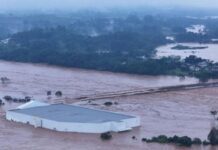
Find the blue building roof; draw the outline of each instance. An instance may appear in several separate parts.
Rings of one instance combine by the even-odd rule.
[[[113,121],[117,122],[121,121],[125,119],[135,118],[136,117],[117,113],[116,113],[99,110],[91,109],[73,105],[59,104],[54,104],[46,106],[41,106],[29,108],[21,109],[9,110],[18,113],[24,114],[40,118],[62,122],[69,122],[88,123],[100,123]]]

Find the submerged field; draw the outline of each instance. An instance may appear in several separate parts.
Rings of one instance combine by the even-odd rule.
[[[217,44],[208,44],[190,43],[177,43],[175,44],[170,44],[158,47],[156,57],[158,58],[172,56],[179,56],[183,59],[190,56],[190,55],[194,55],[203,59],[207,59],[212,61],[217,62],[218,60],[217,50],[218,46]]]
[[[123,97],[93,101],[90,103],[74,99],[87,95],[128,90],[134,90],[138,88],[142,88],[159,87],[173,85],[197,83],[199,81],[193,78],[187,78],[181,81],[178,77],[164,76],[159,76],[155,77],[120,74],[74,69],[70,69],[46,66],[8,62],[0,61],[0,77],[5,76],[10,79],[10,83],[6,84],[0,86],[0,96],[10,95],[16,97],[33,96],[34,99],[51,103],[65,102],[71,104],[75,103],[89,107],[99,108],[118,112],[122,112],[141,116],[142,126],[129,132],[119,133],[114,133],[112,141],[101,141],[99,135],[71,133],[60,133],[43,129],[36,129],[30,126],[7,121],[4,119],[5,110],[16,108],[20,104],[12,103],[7,103],[1,108],[0,127],[1,132],[0,134],[1,148],[5,150],[14,149],[20,149],[39,150],[43,149],[50,150],[70,149],[91,150],[95,150],[126,149],[130,150],[134,149],[153,150],[186,150],[186,148],[177,147],[170,145],[146,144],[141,142],[141,138],[146,137],[150,137],[162,134],[172,136],[176,134],[181,136],[186,135],[192,137],[198,137],[205,140],[210,129],[211,117],[209,112],[213,108],[217,108],[218,104],[216,104],[218,97],[217,88],[210,88],[195,90],[160,93],[146,95]],[[63,98],[58,98],[54,96],[48,99],[45,92],[49,90],[54,91],[61,90],[63,93]],[[116,102],[119,104],[108,107],[103,105],[106,101]],[[194,150],[204,149],[211,150],[215,147],[194,147],[190,148]],[[133,140],[132,136],[136,136],[137,140]]]

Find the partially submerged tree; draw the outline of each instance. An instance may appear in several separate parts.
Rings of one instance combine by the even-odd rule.
[[[104,105],[107,106],[112,106],[114,104],[111,102],[105,102]]]
[[[213,117],[212,128],[209,134],[208,135],[208,139],[212,145],[218,145],[218,128],[217,124],[218,120],[217,117],[218,111],[217,110],[214,110],[210,111],[210,112]]]
[[[14,99],[10,96],[4,96],[3,98],[7,101],[12,101]]]
[[[215,117],[216,116],[218,112],[216,110],[212,110],[211,112],[210,110],[211,115],[213,115]]]
[[[203,143],[202,142],[200,138],[194,138],[193,140],[193,144],[199,145]]]
[[[47,91],[47,96],[49,96],[53,93],[51,91]]]
[[[62,92],[60,91],[58,91],[54,94],[58,97],[61,97],[62,96]]]
[[[218,129],[217,129],[214,127],[213,127],[210,132],[208,136],[208,139],[212,145],[218,145]]]
[[[9,82],[11,80],[9,78],[5,77],[1,77],[0,79],[2,84],[5,84]]]
[[[4,104],[3,100],[0,99],[0,106],[4,105],[5,103]]]
[[[105,132],[107,133],[102,133],[100,137],[101,137],[102,140],[109,140],[113,137],[112,136],[110,132]]]

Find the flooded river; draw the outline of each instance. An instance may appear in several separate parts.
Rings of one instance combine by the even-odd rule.
[[[191,55],[196,55],[194,56],[200,57],[204,59],[208,59],[213,61],[218,62],[218,44],[207,44],[189,43],[177,43],[175,44],[170,44],[162,46],[157,48],[157,52],[156,55],[159,59],[160,57],[175,56],[180,56],[181,58],[185,58]],[[208,47],[204,49],[196,48],[198,49],[187,49],[181,50],[171,49],[176,46],[178,45],[181,45],[189,47]]]
[[[28,96],[33,96],[34,99],[39,100],[47,100],[46,91],[50,90],[54,93],[55,91],[60,90],[63,92],[64,97],[69,98],[74,98],[92,94],[95,94],[107,92],[112,92],[129,90],[133,90],[143,88],[158,87],[174,85],[180,85],[196,83],[199,81],[197,79],[188,77],[182,80],[178,77],[172,76],[145,76],[133,75],[94,71],[78,69],[71,69],[56,67],[42,65],[38,65],[18,63],[0,61],[0,76],[9,78],[11,83],[9,84],[0,85],[1,90],[0,92],[0,96],[9,95],[21,97]]]
[[[167,76],[158,76],[154,77],[123,74],[76,69],[70,69],[51,66],[8,62],[0,61],[0,77],[7,76],[10,80],[9,84],[0,84],[0,96],[11,95],[16,97],[31,96],[35,99],[52,103],[63,102],[72,104],[75,103],[88,107],[115,111],[138,115],[141,117],[142,124],[140,128],[137,128],[129,132],[119,133],[113,133],[113,139],[110,141],[101,141],[98,134],[61,133],[44,129],[37,128],[27,125],[6,121],[4,116],[6,110],[14,108],[20,104],[6,102],[6,105],[0,108],[0,135],[1,149],[6,150],[20,149],[25,150],[60,150],[64,149],[75,150],[109,150],[113,149],[120,150],[200,150],[216,150],[216,147],[212,147],[208,146],[204,147],[198,146],[187,148],[171,145],[148,144],[141,142],[141,138],[156,136],[162,134],[170,136],[177,135],[181,136],[186,135],[192,137],[198,137],[205,140],[210,129],[211,117],[209,111],[214,107],[218,108],[217,102],[218,98],[217,88],[211,88],[195,90],[161,93],[146,95],[124,97],[93,101],[92,103],[82,102],[73,98],[95,93],[96,94],[104,92],[113,92],[125,90],[133,90],[139,88],[159,87],[164,86],[196,83],[199,81],[194,78],[186,78],[184,81],[177,77]],[[60,90],[63,92],[63,98],[57,98],[54,96],[49,99],[46,95],[46,90],[51,90],[54,95],[55,91]],[[102,104],[107,101],[117,102],[119,104],[107,107]],[[136,140],[132,140],[132,136],[136,136]]]

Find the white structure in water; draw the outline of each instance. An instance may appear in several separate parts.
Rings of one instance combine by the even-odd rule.
[[[19,122],[32,125],[35,127],[40,127],[57,131],[68,132],[92,133],[99,133],[110,132],[110,131],[114,132],[118,132],[130,130],[135,127],[140,126],[140,118],[135,116],[131,116],[122,114],[99,110],[91,109],[83,107],[73,105],[57,104],[51,104],[51,105],[44,103],[32,101],[23,105],[22,105],[16,109],[7,111],[6,114],[6,119],[12,121]]]

